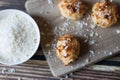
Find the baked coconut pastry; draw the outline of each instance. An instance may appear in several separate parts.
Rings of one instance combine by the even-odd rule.
[[[79,42],[76,38],[69,34],[65,34],[67,35],[62,36],[58,39],[56,51],[57,56],[60,58],[60,61],[61,59],[65,66],[66,65],[67,65],[71,63],[72,62],[73,62],[78,58],[80,49],[80,43]]]
[[[86,7],[82,1],[78,0],[59,0],[58,7],[60,11],[61,15],[69,19],[76,20],[78,20],[83,17],[83,16],[86,11]]]
[[[103,28],[107,28],[118,22],[119,14],[117,8],[117,6],[108,0],[103,1],[105,2],[98,2],[95,4],[94,5],[92,9],[92,15],[91,16],[94,23],[98,26],[102,27]]]

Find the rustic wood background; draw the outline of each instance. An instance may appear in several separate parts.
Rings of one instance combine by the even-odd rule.
[[[23,64],[15,66],[7,66],[0,64],[0,80],[120,80],[120,54],[103,61],[82,69],[75,72],[74,72],[62,77],[63,78],[57,78],[53,77],[53,75],[51,73],[48,65],[43,54],[41,47],[39,47],[39,49],[37,53],[32,58],[27,62]],[[26,11],[24,5],[26,0],[0,0],[0,10],[9,9],[18,9],[24,11]]]

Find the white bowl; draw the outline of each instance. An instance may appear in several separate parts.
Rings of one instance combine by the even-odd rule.
[[[19,10],[15,10],[15,9],[6,9],[6,10],[2,10],[2,11],[0,11],[0,22],[2,18],[1,18],[1,16],[3,16],[3,19],[5,15],[5,18],[8,18],[6,17],[7,15],[14,15],[14,14],[17,15],[17,17],[19,17],[18,19],[21,19],[21,23],[18,21],[19,24],[24,23],[22,22],[23,19],[20,18],[23,18],[24,17],[24,19],[27,21],[24,21],[25,24],[27,24],[28,21],[31,24],[30,29],[29,26],[25,26],[21,28],[25,28],[25,30],[28,30],[29,27],[29,36],[25,37],[26,40],[24,42],[27,42],[25,43],[25,46],[27,46],[27,47],[22,49],[20,54],[17,54],[17,52],[18,50],[16,50],[17,49],[16,47],[15,48],[16,48],[15,50],[16,50],[16,54],[15,53],[12,53],[15,54],[15,56],[12,55],[12,57],[8,57],[9,56],[9,54],[8,54],[4,52],[7,56],[5,57],[5,56],[2,56],[2,51],[6,50],[9,47],[6,45],[6,49],[3,50],[2,49],[0,53],[1,55],[0,55],[0,63],[11,66],[11,65],[17,65],[17,64],[20,64],[25,62],[30,59],[36,52],[38,48],[40,43],[40,32],[38,26],[36,23],[33,18],[24,12]],[[34,39],[32,39],[32,36],[31,36],[32,34],[33,33],[35,36],[34,36]],[[16,58],[16,61],[13,60],[11,60],[13,57]],[[24,51],[26,51],[26,53],[27,55],[25,55]],[[28,34],[27,31],[26,31],[26,33],[25,33],[27,35]],[[29,41],[27,41],[28,39],[31,39]],[[28,45],[30,45],[30,47],[28,47]],[[17,54],[17,58],[16,58],[16,54]],[[29,53],[27,53],[28,51],[29,50]],[[33,40],[36,40],[36,41],[33,41]],[[20,49],[19,49],[19,52],[20,52]],[[5,62],[4,59],[6,59]],[[3,23],[4,25],[5,23]],[[3,36],[3,38],[5,37]],[[2,39],[4,41],[4,39]],[[34,46],[33,48],[32,46]],[[8,58],[7,60],[6,58]],[[10,62],[10,60],[12,61]],[[32,44],[29,44],[32,43]],[[18,27],[18,28],[20,28]],[[33,27],[31,28],[31,27]],[[0,35],[0,36],[2,36]],[[27,49],[29,49],[27,50]],[[20,55],[18,56],[18,55]],[[24,57],[26,57],[24,58]],[[2,22],[1,22],[2,23]],[[1,28],[1,27],[0,27]],[[5,30],[6,30],[6,29]],[[24,30],[23,30],[24,31]],[[6,37],[6,36],[5,36]],[[1,42],[2,42],[2,41]],[[28,44],[28,45],[27,45]],[[3,45],[4,46],[4,45]],[[22,51],[23,50],[23,51]],[[11,56],[11,55],[10,55]],[[10,59],[10,60],[9,60]],[[18,59],[18,60],[17,60]]]

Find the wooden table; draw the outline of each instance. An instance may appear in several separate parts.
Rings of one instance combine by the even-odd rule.
[[[113,57],[105,60],[101,62],[95,64],[84,68],[80,70],[77,70],[77,71],[64,76],[65,77],[59,78],[55,78],[51,73],[48,65],[43,54],[42,49],[40,46],[39,49],[37,53],[32,58],[27,62],[23,64],[15,66],[7,66],[0,64],[0,80],[61,80],[59,79],[68,80],[120,80],[120,54]],[[1,10],[8,9],[17,9],[25,11],[24,5],[26,0],[0,0],[0,8]]]

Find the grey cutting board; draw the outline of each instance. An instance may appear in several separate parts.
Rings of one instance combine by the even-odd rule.
[[[90,17],[92,5],[98,0],[84,0],[89,9],[88,10],[87,14],[79,21],[74,21],[66,19],[62,17],[61,16],[57,6],[58,0],[53,0],[53,4],[48,4],[48,0],[28,0],[25,5],[27,12],[31,15],[32,15],[38,24],[41,32],[41,44],[45,55],[51,70],[54,76],[61,76],[67,73],[72,72],[85,66],[95,63],[113,55],[118,54],[118,53],[120,50],[120,34],[117,33],[117,30],[120,30],[120,22],[117,24],[109,28],[105,29],[101,28],[102,27],[97,27],[93,29],[91,27],[95,26],[94,25],[92,22]],[[67,33],[69,33],[77,37],[79,40],[81,44],[81,48],[80,55],[79,59],[67,66],[64,66],[62,62],[56,56],[55,49],[57,40],[59,36],[66,34]],[[113,4],[114,3],[120,4],[120,0],[114,0]],[[118,7],[119,8],[120,10],[120,7]],[[118,6],[120,6],[119,4]]]

